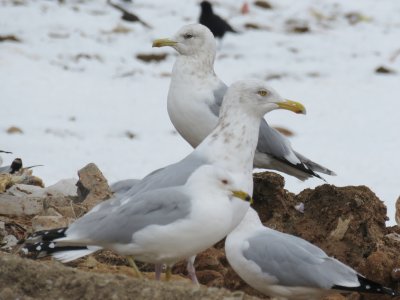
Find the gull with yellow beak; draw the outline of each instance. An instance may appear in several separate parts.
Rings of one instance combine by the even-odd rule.
[[[193,147],[198,146],[214,128],[217,123],[223,97],[227,90],[227,86],[217,77],[214,71],[214,63],[216,52],[216,41],[208,28],[199,24],[183,26],[171,39],[158,39],[153,42],[153,47],[163,47],[168,46],[174,48],[179,54],[173,68],[167,103],[168,111],[171,120],[176,129],[185,140]],[[263,118],[260,126],[259,137],[253,167],[277,170],[296,177],[301,180],[305,180],[311,177],[321,178],[316,172],[335,176],[334,172],[314,162],[293,150],[288,140],[277,131],[269,126]],[[305,113],[304,108],[296,106],[293,102],[288,101],[278,104],[279,107],[299,113]]]
[[[47,235],[55,237],[61,232],[64,236],[60,238],[52,239],[25,246],[24,250],[27,254],[33,252],[40,256],[51,255],[64,263],[78,258],[73,255],[80,247],[82,251],[89,248],[96,249],[110,249],[121,255],[132,257],[143,262],[167,265],[167,281],[170,277],[172,266],[179,261],[185,259],[207,249],[225,237],[232,230],[232,219],[237,215],[244,216],[250,205],[251,197],[245,192],[239,190],[234,178],[226,171],[221,168],[210,165],[203,165],[192,174],[184,185],[158,189],[139,194],[128,201],[113,211],[99,211],[87,214],[74,222],[69,228],[62,228],[47,231]]]
[[[275,91],[262,81],[258,80],[242,80],[232,84],[224,96],[224,100],[221,107],[217,125],[205,139],[187,156],[178,162],[152,172],[140,181],[136,181],[129,191],[99,204],[89,211],[84,218],[90,218],[91,213],[95,216],[106,216],[122,210],[119,208],[128,204],[132,205],[140,199],[140,195],[156,190],[184,185],[195,171],[203,165],[212,165],[228,172],[236,184],[237,189],[251,195],[253,191],[253,179],[252,175],[254,155],[257,143],[260,124],[264,114],[277,109],[290,107],[291,110],[304,111],[304,107],[299,103],[286,101]],[[75,259],[92,253],[99,248],[88,247],[84,249],[70,249],[62,259],[66,260]],[[240,209],[233,209],[229,230],[230,233],[240,222],[247,211]],[[194,259],[189,259],[188,271],[193,282],[197,282],[195,271],[192,263]],[[36,234],[31,238],[35,239],[40,238],[44,241],[50,236],[49,231]],[[61,230],[56,236],[60,238],[65,236],[65,232]],[[231,202],[235,207],[243,202]],[[99,227],[99,231],[106,230],[105,225],[104,228]],[[160,267],[156,273],[156,278],[158,278]],[[55,235],[51,234],[53,240]],[[92,226],[97,227],[97,223]]]

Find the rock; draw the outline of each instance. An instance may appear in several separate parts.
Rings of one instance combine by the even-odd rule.
[[[286,21],[286,27],[288,32],[295,33],[307,33],[311,31],[306,21],[294,19],[290,19]]]
[[[255,1],[254,4],[254,5],[264,9],[272,9],[272,5],[268,2],[264,0],[257,0],[259,1]]]
[[[21,130],[20,128],[15,126],[12,126],[10,127],[5,131],[9,134],[23,134],[22,128]]]
[[[5,192],[8,188],[12,186],[13,182],[12,179],[12,175],[8,174],[0,174],[0,194]]]
[[[0,42],[10,41],[13,42],[21,42],[21,40],[17,37],[14,35],[0,35]]]
[[[396,212],[395,213],[395,220],[398,226],[400,226],[400,196],[399,196],[396,202],[395,207]]]
[[[136,58],[145,62],[158,62],[166,59],[168,55],[167,53],[161,53],[159,54],[138,54],[137,53]]]
[[[245,23],[244,26],[246,29],[253,29],[257,30],[261,29],[261,26],[257,24],[253,23]]]
[[[43,188],[44,186],[43,182],[40,178],[31,175],[32,171],[33,170],[22,169],[22,171],[15,174],[10,174],[6,173],[0,174],[0,193],[3,193],[8,189],[14,185],[17,184],[33,185],[38,186]]]
[[[390,287],[395,288],[396,282],[393,278],[392,271],[400,266],[400,260],[398,253],[400,242],[392,237],[396,231],[400,234],[400,227],[386,228],[384,223],[387,219],[385,206],[370,189],[362,186],[337,187],[325,184],[314,189],[307,189],[297,195],[290,193],[284,189],[284,178],[280,175],[268,172],[254,174],[254,202],[253,206],[259,214],[263,223],[271,228],[299,236],[319,246],[330,255],[349,265],[369,278]],[[209,286],[224,287],[233,290],[240,290],[252,295],[263,298],[264,296],[244,283],[232,269],[227,262],[223,247],[219,244],[198,255],[195,264],[200,283]],[[357,293],[344,295],[331,295],[328,299],[360,299]],[[186,276],[186,263],[179,263],[173,271]],[[304,203],[304,213],[297,211],[295,207],[299,203]],[[362,299],[375,300],[377,296],[363,295]]]
[[[127,130],[126,132],[125,130],[125,136],[129,138],[130,139],[134,139],[137,135],[131,131]]]
[[[63,179],[52,185],[47,187],[45,190],[48,195],[55,196],[71,196],[76,197],[77,195],[77,187],[76,185],[78,180],[74,178],[69,178],[71,179]]]
[[[4,215],[8,216],[10,215],[14,216],[35,215],[40,214],[44,209],[43,202],[43,198],[34,198],[20,197],[8,195],[0,195],[0,215]]]
[[[78,197],[80,201],[83,201],[83,205],[88,209],[90,209],[97,204],[111,197],[112,193],[109,187],[106,179],[94,163],[90,163],[80,170],[78,172],[79,180],[77,183],[78,190],[77,191]]]
[[[375,69],[375,73],[386,74],[395,74],[396,72],[394,70],[384,66],[380,66]]]
[[[13,235],[8,235],[4,237],[1,243],[2,246],[1,249],[10,250],[15,246],[17,245],[18,241],[18,239]]]
[[[22,197],[26,196],[35,197],[42,197],[46,196],[46,190],[40,187],[32,185],[22,184],[15,184],[7,190],[7,194]]]
[[[400,268],[398,267],[397,267],[393,269],[391,273],[391,276],[393,280],[399,282],[400,280]]]
[[[32,219],[32,231],[34,232],[42,230],[52,229],[56,228],[67,227],[73,222],[73,219],[67,218],[63,216],[37,216]]]
[[[5,222],[1,221],[0,222],[0,242],[7,234],[6,228],[5,226]]]
[[[2,286],[8,288],[7,295],[12,295],[11,299],[117,299],[126,300],[130,299],[153,300],[169,300],[180,299],[203,300],[237,299],[235,294],[224,289],[220,289],[200,287],[184,282],[157,282],[153,280],[139,280],[134,278],[118,274],[100,274],[92,272],[87,272],[78,270],[64,266],[57,262],[49,261],[40,263],[27,259],[20,258],[14,255],[0,253],[0,281]],[[257,298],[246,295],[238,299],[247,300],[256,300]],[[4,295],[4,289],[0,289],[0,295]]]

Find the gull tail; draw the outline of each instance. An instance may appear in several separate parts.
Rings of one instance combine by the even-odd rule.
[[[334,289],[345,291],[353,291],[365,293],[382,294],[389,295],[393,297],[398,296],[400,296],[400,292],[396,291],[392,289],[370,280],[360,275],[357,275],[360,285],[356,287],[349,287],[336,285],[331,288]]]
[[[32,244],[40,242],[50,242],[54,240],[59,238],[66,237],[65,232],[67,231],[68,227],[62,227],[64,228],[59,228],[48,230],[44,230],[35,232],[28,237],[25,241],[26,244]]]
[[[294,152],[295,154],[302,163],[308,167],[311,171],[326,174],[332,176],[336,176],[337,174],[333,171],[319,164],[312,161],[306,157],[295,151]]]
[[[28,257],[35,259],[45,257],[50,255],[64,263],[72,261],[84,256],[91,254],[101,249],[101,247],[93,246],[82,246],[58,244],[56,240],[60,238],[66,237],[65,231],[69,228],[66,227],[49,230],[45,230],[39,231],[34,233],[25,240],[25,245],[21,248],[21,252]]]

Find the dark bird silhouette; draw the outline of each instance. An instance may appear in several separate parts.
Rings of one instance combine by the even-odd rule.
[[[122,7],[118,5],[111,2],[111,0],[107,0],[107,2],[109,5],[122,12],[122,14],[123,14],[121,18],[126,21],[133,22],[138,22],[142,24],[144,26],[148,28],[151,28],[151,26],[146,23],[139,18],[139,17],[134,14],[129,12]]]
[[[200,5],[201,5],[201,12],[199,20],[199,23],[209,28],[216,38],[218,38],[222,39],[222,38],[225,34],[227,32],[237,33],[227,22],[217,15],[213,13],[213,11],[211,3],[207,1],[202,1]]]

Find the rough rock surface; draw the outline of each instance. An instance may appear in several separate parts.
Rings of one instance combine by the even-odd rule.
[[[122,299],[140,299],[144,300],[163,299],[182,299],[201,300],[205,299],[216,300],[222,299],[231,300],[239,299],[250,300],[256,298],[238,293],[233,293],[223,289],[196,287],[194,285],[176,282],[167,283],[150,280],[140,280],[122,275],[90,273],[63,266],[59,263],[53,262],[42,263],[20,258],[14,255],[0,254],[0,299],[20,299],[24,300],[33,299]]]
[[[91,208],[100,202],[111,197],[112,193],[108,185],[107,180],[95,164],[91,163],[78,171],[79,179],[77,183],[78,191],[78,198],[83,202],[82,204],[89,209]]]
[[[370,189],[364,186],[337,187],[326,184],[313,189],[307,189],[297,195],[290,193],[284,189],[284,180],[282,176],[268,172],[254,174],[254,207],[258,212],[264,224],[274,229],[299,236],[320,247],[330,255],[349,265],[365,276],[380,283],[398,290],[400,286],[398,281],[392,279],[392,271],[400,267],[400,258],[398,254],[400,243],[400,227],[386,228],[385,223],[387,219],[385,206]],[[224,287],[233,290],[240,290],[252,295],[263,296],[243,282],[228,265],[221,242],[214,247],[199,255],[195,264],[200,282],[208,286]],[[182,262],[175,269],[176,273],[186,274],[185,266]],[[304,214],[294,208],[299,203],[304,203]],[[363,299],[377,299],[376,295],[363,295]],[[355,293],[348,295],[343,299],[353,299],[358,295]],[[208,267],[203,261],[210,261],[211,256],[212,268]],[[378,299],[392,299],[383,296]]]
[[[400,278],[400,259],[398,255],[400,244],[400,228],[396,226],[389,228],[385,227],[386,208],[373,192],[364,186],[352,187],[337,187],[325,184],[313,189],[307,189],[297,195],[285,191],[283,177],[273,173],[266,172],[255,174],[254,207],[259,213],[264,224],[278,230],[300,236],[324,249],[328,254],[351,266],[371,279],[398,290]],[[132,272],[128,267],[125,259],[109,251],[102,251],[93,255],[68,264],[69,268],[45,259],[38,263],[27,260],[21,260],[13,256],[0,256],[0,287],[7,286],[7,290],[0,288],[0,299],[8,299],[7,295],[20,296],[21,299],[64,298],[76,298],[79,293],[86,299],[92,299],[97,291],[96,298],[103,297],[124,299],[129,296],[144,299],[155,297],[155,299],[183,299],[201,297],[205,299],[236,299],[231,296],[222,296],[225,291],[214,290],[211,294],[195,294],[192,285],[174,285],[167,287],[162,284],[149,281],[139,281],[132,284],[131,280],[119,275],[110,279],[111,274],[124,274],[130,276]],[[220,241],[217,245],[198,255],[195,265],[200,283],[210,287],[222,287],[263,298],[267,298],[244,283],[229,266],[224,253],[224,242]],[[63,197],[47,197],[42,199],[43,211],[38,215],[47,216],[78,217],[86,211],[86,207],[78,204],[79,200]],[[20,239],[26,237],[32,230],[33,215],[5,216],[0,209],[0,221],[2,225],[2,236],[12,235]],[[85,202],[90,194],[93,203],[110,196],[107,183],[94,165],[89,167],[89,172],[81,178],[87,192]],[[369,296],[354,293],[345,295],[335,294],[324,300],[378,299],[376,295]],[[183,261],[174,268],[175,280],[182,280],[186,275],[186,266]],[[139,263],[139,268],[147,273],[148,278],[153,278],[153,266]],[[96,275],[79,272],[75,270],[83,270],[95,273],[107,273],[107,275]],[[25,282],[24,288],[21,284],[10,285],[14,281]],[[303,213],[296,209],[300,204],[304,205]],[[10,250],[16,254],[19,245]],[[31,267],[36,275],[28,275]],[[26,196],[25,201],[36,198]],[[34,291],[34,287],[40,287],[39,291]],[[379,299],[390,299],[389,297],[379,297]],[[114,284],[108,286],[108,280]],[[6,195],[0,195],[0,200]],[[18,271],[14,264],[20,268]],[[165,292],[167,296],[161,296]]]

